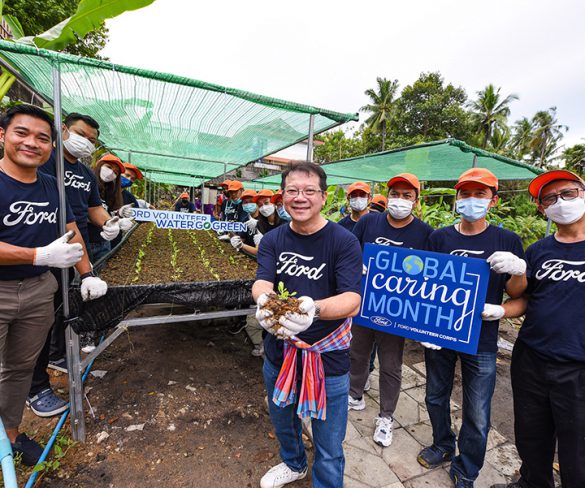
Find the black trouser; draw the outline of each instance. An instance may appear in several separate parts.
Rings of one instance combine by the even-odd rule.
[[[59,287],[54,296],[55,320],[53,324],[44,346],[37,360],[34,371],[29,396],[31,397],[45,389],[50,387],[50,382],[47,368],[50,360],[57,360],[65,357],[65,331],[62,310],[62,290],[61,269],[50,269],[57,280]],[[70,269],[69,278],[69,284],[74,276],[74,272]]]
[[[524,488],[554,488],[552,465],[557,441],[561,478],[563,488],[585,488],[585,362],[571,362],[563,363],[544,359],[520,341],[517,341],[513,351],[511,367],[511,374],[514,402],[516,446],[522,462],[519,484]]]

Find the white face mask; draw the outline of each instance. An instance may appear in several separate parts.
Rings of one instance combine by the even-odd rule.
[[[107,183],[114,181],[117,177],[116,173],[111,169],[105,165],[101,167],[100,172],[100,176],[101,180]]]
[[[577,222],[585,213],[585,199],[578,197],[572,200],[564,200],[559,197],[556,203],[545,209],[546,216],[556,223],[563,225],[568,225]]]
[[[362,211],[365,210],[368,204],[368,198],[366,197],[356,197],[354,198],[350,198],[349,200],[349,204],[352,210],[358,211]]]
[[[63,146],[73,157],[78,158],[83,158],[90,157],[96,149],[94,145],[87,139],[73,132],[69,131],[69,138],[63,141]]]
[[[259,209],[260,214],[264,216],[264,217],[268,217],[272,215],[275,211],[275,205],[271,204],[262,205]]]
[[[401,220],[406,218],[411,215],[414,204],[413,201],[400,198],[389,198],[387,206],[389,214],[396,220]]]

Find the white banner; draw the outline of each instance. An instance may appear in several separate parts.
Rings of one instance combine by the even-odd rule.
[[[146,209],[132,208],[132,216],[135,220],[145,222],[155,222],[157,228],[167,229],[190,230],[208,230],[228,232],[244,232],[248,229],[244,223],[238,222],[231,222],[212,220],[210,215],[205,214]]]

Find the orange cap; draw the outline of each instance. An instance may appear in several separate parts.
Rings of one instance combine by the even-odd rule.
[[[257,194],[254,199],[254,203],[258,201],[258,199],[267,197],[272,198],[274,194],[272,190],[266,189],[261,189]]]
[[[539,198],[542,188],[546,185],[556,180],[563,180],[578,181],[585,184],[581,178],[576,174],[566,170],[552,170],[538,176],[531,181],[528,188],[530,195],[536,200]]]
[[[272,196],[270,201],[272,204],[276,204],[279,200],[282,200],[282,190],[280,189],[278,189],[276,193]]]
[[[369,195],[371,195],[371,190],[369,185],[363,182],[359,181],[358,181],[349,185],[347,192],[348,197],[351,193],[352,193],[357,190],[361,190]]]
[[[227,188],[229,192],[230,191],[236,191],[240,190],[244,188],[243,184],[239,181],[235,180],[231,180]]]
[[[491,188],[495,188],[495,190],[498,190],[498,179],[492,172],[485,168],[472,168],[462,173],[458,180],[457,184],[455,185],[455,189],[458,189],[466,183],[472,182],[481,184]]]
[[[225,180],[217,186],[221,186],[227,188],[228,188],[230,184],[232,181],[227,179]]]
[[[181,200],[183,198],[190,198],[189,193],[185,192],[183,192],[180,196]]]
[[[402,173],[393,177],[388,181],[387,186],[390,187],[399,182],[405,182],[413,187],[417,190],[417,193],[420,193],[420,182],[418,178],[414,174],[408,173]]]
[[[116,156],[112,154],[109,153],[104,155],[100,158],[98,162],[102,162],[102,161],[115,164],[119,169],[122,175],[124,173],[125,169],[125,168],[121,160]]]
[[[252,189],[246,189],[242,194],[241,198],[243,199],[244,198],[251,197],[254,199],[256,196],[256,191]]]
[[[143,175],[139,169],[139,168],[134,165],[130,163],[123,163],[124,168],[127,169],[134,171],[136,174],[136,178],[140,180],[144,179],[143,178]]]
[[[372,199],[371,203],[379,205],[384,207],[384,209],[387,205],[387,199],[384,195],[378,194],[376,194]]]

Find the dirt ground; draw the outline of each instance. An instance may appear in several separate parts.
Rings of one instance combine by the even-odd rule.
[[[94,364],[93,371],[106,371],[104,378],[89,377],[87,395],[95,416],[91,415],[86,401],[87,443],[70,446],[58,469],[44,475],[37,487],[134,487],[156,486],[175,487],[257,487],[264,472],[279,461],[278,448],[264,403],[264,389],[261,373],[261,359],[250,356],[252,347],[244,332],[234,336],[226,333],[233,321],[216,321],[209,323],[199,322],[132,329],[128,335],[122,335]],[[513,439],[512,401],[509,374],[510,353],[501,351],[498,358],[498,380],[494,398],[492,423],[506,438]],[[27,431],[46,441],[57,419],[39,419],[26,411],[24,425]],[[419,344],[408,342],[405,353],[405,363],[411,365],[424,360]],[[66,375],[53,377],[53,383],[64,395],[66,388]],[[505,324],[501,335],[513,342],[516,331]],[[458,375],[454,391],[454,399],[461,402],[461,383]],[[310,486],[309,478],[294,485],[303,488]],[[20,468],[21,483],[27,473]],[[98,443],[99,435],[106,438]],[[62,430],[67,437],[70,430]]]

